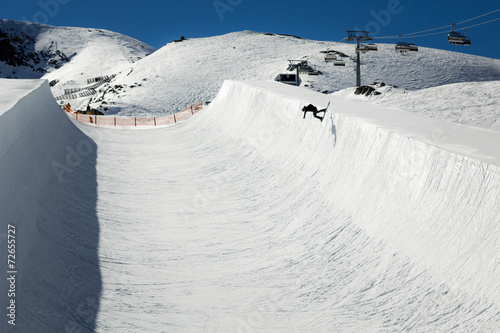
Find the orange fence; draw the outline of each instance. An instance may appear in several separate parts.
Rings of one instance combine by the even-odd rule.
[[[137,118],[113,116],[95,115],[82,114],[74,111],[69,105],[65,104],[64,109],[70,117],[80,122],[102,127],[150,127],[163,126],[176,123],[196,113],[202,109],[203,103],[201,102],[171,115],[162,117],[144,118]]]

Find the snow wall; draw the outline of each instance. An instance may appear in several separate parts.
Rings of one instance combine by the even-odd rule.
[[[5,313],[11,299],[15,300],[15,331],[23,332],[94,332],[95,320],[101,289],[101,280],[97,257],[99,227],[96,213],[97,187],[95,166],[97,150],[94,141],[82,133],[61,110],[53,98],[47,81],[38,80],[22,81],[11,80],[9,87],[23,85],[28,92],[11,107],[0,115],[0,179],[1,245],[2,270],[4,274],[13,269],[7,269],[7,248],[5,244],[8,224],[14,225],[16,232],[15,270],[17,271],[15,283],[15,296],[7,298],[7,291],[11,286],[5,275],[1,280],[1,305]],[[7,318],[3,312],[0,331],[5,332],[14,327],[7,323]]]
[[[496,304],[500,298],[500,257],[500,166],[455,153],[385,129],[356,117],[335,113],[335,100],[323,122],[313,118],[310,112],[303,121],[302,107],[310,103],[326,106],[327,97],[315,94],[304,95],[303,89],[292,87],[280,88],[280,84],[266,83],[258,87],[240,82],[226,81],[210,107],[193,119],[194,123],[210,122],[219,127],[222,136],[234,141],[243,140],[238,153],[242,159],[251,151],[256,151],[271,164],[278,165],[288,172],[293,172],[299,185],[305,187],[301,194],[305,203],[312,198],[323,201],[330,212],[331,228],[339,228],[341,220],[351,221],[373,239],[382,243],[393,251],[405,255],[415,267],[402,281],[412,280],[419,271],[431,275],[437,284],[442,283],[456,292],[483,300],[488,304]],[[381,274],[391,269],[391,262],[379,262],[378,269]],[[319,212],[303,223],[315,223],[313,217],[324,213]],[[299,210],[308,210],[306,204]]]
[[[383,327],[387,330],[449,331],[460,325],[460,331],[469,332],[499,327],[499,261],[500,171],[497,165],[455,153],[388,130],[359,118],[336,112],[335,100],[323,123],[307,114],[305,121],[300,110],[304,104],[326,105],[327,96],[273,83],[254,84],[226,81],[210,106],[190,119],[171,128],[154,129],[165,139],[184,132],[184,139],[196,140],[199,133],[209,134],[198,145],[209,150],[215,161],[227,161],[226,170],[215,170],[233,191],[228,203],[246,203],[247,211],[228,211],[228,206],[214,207],[221,224],[214,223],[219,236],[235,220],[258,220],[252,239],[220,239],[232,245],[234,251],[212,257],[229,264],[239,273],[237,281],[223,279],[232,274],[228,266],[222,266],[217,276],[224,283],[225,301],[251,302],[253,295],[276,281],[292,286],[279,297],[293,309],[289,312],[278,311],[279,303],[263,314],[267,318],[281,315],[289,326],[304,325],[310,317],[341,331],[368,331]],[[20,332],[90,332],[134,318],[106,317],[106,308],[100,325],[96,319],[100,303],[102,283],[98,253],[99,244],[98,189],[96,166],[98,147],[56,105],[46,82],[35,84],[30,92],[0,116],[0,184],[1,238],[4,245],[8,223],[16,225],[16,303],[17,327]],[[200,209],[187,214],[180,209],[185,224],[211,215]],[[192,302],[180,297],[172,299],[190,310],[198,306],[206,309],[202,299]],[[185,182],[202,180],[206,174],[182,175]],[[250,292],[237,288],[239,283],[259,286]],[[228,154],[218,146],[221,142],[236,148]],[[7,258],[6,246],[1,246],[0,257]],[[1,279],[2,290],[8,290],[7,279]],[[223,309],[218,305],[211,315],[220,315]],[[7,297],[1,295],[2,307],[7,308]],[[170,216],[154,205],[159,216]],[[1,321],[1,331],[7,331],[7,321]],[[200,246],[210,242],[200,235]],[[207,171],[210,161],[200,161]],[[248,261],[240,260],[243,253],[249,257]],[[181,321],[188,328],[194,323]],[[174,311],[174,320],[182,313]]]

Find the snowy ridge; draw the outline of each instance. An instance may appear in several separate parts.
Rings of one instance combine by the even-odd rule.
[[[154,52],[154,48],[144,43],[125,35],[103,29],[72,27],[59,27],[36,23],[1,19],[0,24],[0,30],[20,54],[27,51],[34,52],[58,50],[70,58],[71,65],[62,62],[62,68],[56,68],[46,63],[33,63],[32,59],[27,59],[28,63],[51,72],[60,72],[56,74],[50,75],[44,78],[51,80],[56,78],[65,81],[78,79],[83,71],[86,78],[111,74],[115,74],[114,69],[121,64],[132,63]],[[14,68],[2,62],[1,77],[12,76],[22,78],[38,78],[45,75],[24,66]],[[9,70],[17,72],[14,76]]]
[[[0,88],[16,103],[5,103],[3,95],[0,101],[0,161],[0,185],[1,237],[7,229],[7,223],[16,226],[16,268],[18,273],[16,277],[16,329],[20,332],[62,332],[75,331],[70,325],[75,321],[80,323],[81,332],[93,331],[95,321],[89,318],[81,325],[81,311],[88,311],[87,299],[98,305],[101,287],[100,274],[97,264],[97,251],[99,227],[96,212],[96,148],[93,141],[72,125],[71,121],[60,109],[53,98],[47,80],[0,80]],[[5,319],[0,322],[0,331],[7,332],[12,328]],[[9,290],[5,277],[0,284],[2,290]],[[7,259],[7,246],[2,246],[0,253]],[[6,305],[6,293],[2,298],[2,305]]]

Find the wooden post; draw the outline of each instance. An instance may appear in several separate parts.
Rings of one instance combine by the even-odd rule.
[[[116,117],[114,117],[114,125],[116,128]]]
[[[135,123],[135,127],[137,127],[137,119],[138,118],[134,117]]]
[[[193,106],[191,106],[191,110],[192,116],[194,114],[193,110]]]
[[[176,117],[174,113],[173,115],[174,119],[174,123],[176,123]]]
[[[156,126],[156,118],[154,116],[154,126]]]

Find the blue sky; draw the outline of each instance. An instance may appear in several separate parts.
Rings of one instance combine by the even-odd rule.
[[[248,30],[288,34],[316,40],[338,41],[345,37],[345,30],[358,28],[371,30],[377,36],[390,36],[415,32],[440,27],[465,20],[500,8],[498,0],[467,1],[463,0],[377,0],[365,1],[271,0],[190,0],[168,1],[146,0],[140,1],[122,0],[118,1],[76,0],[22,0],[10,1],[2,0],[2,18],[20,20],[36,21],[53,25],[101,28],[119,32],[136,38],[157,48],[183,35],[188,38],[212,36],[235,31]],[[496,38],[500,31],[500,20],[473,28],[466,31],[472,42],[471,47],[450,45],[446,42],[446,33],[416,39],[418,45],[468,53],[500,59],[500,44]],[[500,17],[500,11],[465,24],[469,26]],[[392,43],[397,41],[388,39],[382,42]]]

